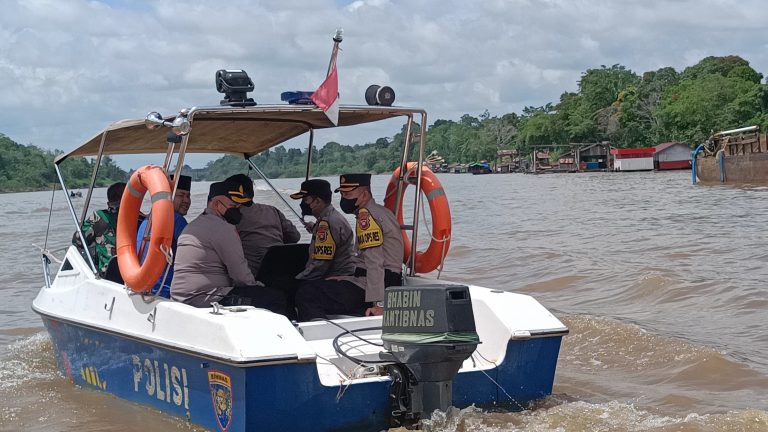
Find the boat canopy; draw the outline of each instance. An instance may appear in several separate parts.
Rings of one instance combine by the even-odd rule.
[[[264,105],[248,107],[232,107],[228,106],[192,108],[187,115],[191,125],[186,153],[222,153],[239,154],[250,157],[313,129],[334,127],[323,111],[312,105]],[[97,155],[104,138],[103,155],[165,153],[169,150],[166,137],[169,128],[148,129],[143,118],[115,122],[74,150],[55,159],[57,164],[70,157]],[[424,111],[420,109],[379,106],[340,106],[338,126],[349,126],[378,121],[401,116],[410,116]],[[166,117],[167,121],[175,117]]]

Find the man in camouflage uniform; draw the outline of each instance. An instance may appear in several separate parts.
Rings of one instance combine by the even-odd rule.
[[[301,200],[302,215],[316,217],[314,225],[306,224],[313,234],[309,250],[309,257],[305,269],[295,277],[299,283],[295,300],[299,321],[310,321],[316,319],[325,319],[329,315],[354,315],[361,316],[365,310],[365,290],[361,287],[361,282],[354,277],[355,265],[353,261],[354,249],[354,234],[345,217],[335,210],[331,204],[332,196],[330,183],[320,179],[313,179],[302,182],[299,192],[292,194],[291,198]]]
[[[119,206],[126,183],[122,182],[118,182],[109,186],[107,190],[107,209],[98,210],[88,219],[84,222],[82,229],[89,252],[94,261],[100,276],[104,277],[108,264],[112,257],[116,255],[116,232],[118,217]],[[76,232],[73,237],[73,244],[79,248],[84,254],[83,246],[79,236]]]

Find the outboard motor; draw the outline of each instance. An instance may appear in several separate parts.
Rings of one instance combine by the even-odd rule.
[[[435,409],[446,411],[452,404],[452,381],[463,363],[474,351],[480,342],[476,330],[469,289],[460,285],[432,285],[428,286],[393,287],[386,288],[382,326],[382,340],[388,352],[382,354],[382,358],[396,362],[387,369],[394,380],[389,393],[392,406],[392,426],[411,426],[419,420],[428,418]]]

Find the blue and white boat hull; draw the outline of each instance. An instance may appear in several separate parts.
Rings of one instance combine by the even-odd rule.
[[[213,313],[212,309],[200,309],[162,299],[147,299],[128,293],[123,286],[94,278],[75,249],[70,249],[65,264],[50,287],[41,290],[32,307],[41,315],[54,344],[58,364],[63,373],[79,386],[110,393],[123,399],[147,405],[212,430],[225,431],[286,430],[350,431],[381,430],[390,426],[389,377],[376,368],[359,367],[335,353],[330,342],[343,330],[327,322],[302,323],[297,327],[281,316],[250,307]],[[500,405],[518,409],[551,393],[561,339],[568,329],[531,297],[470,286],[478,334],[482,343],[465,363],[453,382],[453,404],[458,407]],[[350,354],[371,355],[382,349],[349,337],[341,340]],[[351,329],[380,326],[381,317],[336,320],[339,325]],[[409,278],[408,284],[430,283],[419,278]],[[377,333],[368,331],[365,338],[375,338]]]

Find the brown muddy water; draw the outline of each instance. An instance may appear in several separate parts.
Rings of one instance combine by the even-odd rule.
[[[768,431],[768,188],[691,185],[689,172],[540,175],[440,175],[451,204],[454,224],[452,246],[442,277],[532,295],[557,315],[571,329],[562,346],[553,395],[526,412],[489,412],[471,408],[434,417],[426,429],[430,431]],[[0,263],[0,431],[197,431],[182,421],[92,390],[76,388],[58,373],[48,336],[30,304],[43,283],[38,248],[44,244],[51,192],[0,195]],[[60,257],[72,234],[72,223],[60,191],[55,198],[48,246]],[[195,183],[189,221],[203,208],[208,185]],[[274,182],[283,193],[296,189],[300,180],[282,179]],[[259,187],[257,200],[283,206],[265,187]],[[375,192],[381,197],[388,177],[374,177]],[[106,201],[103,188],[94,194],[96,207]]]

